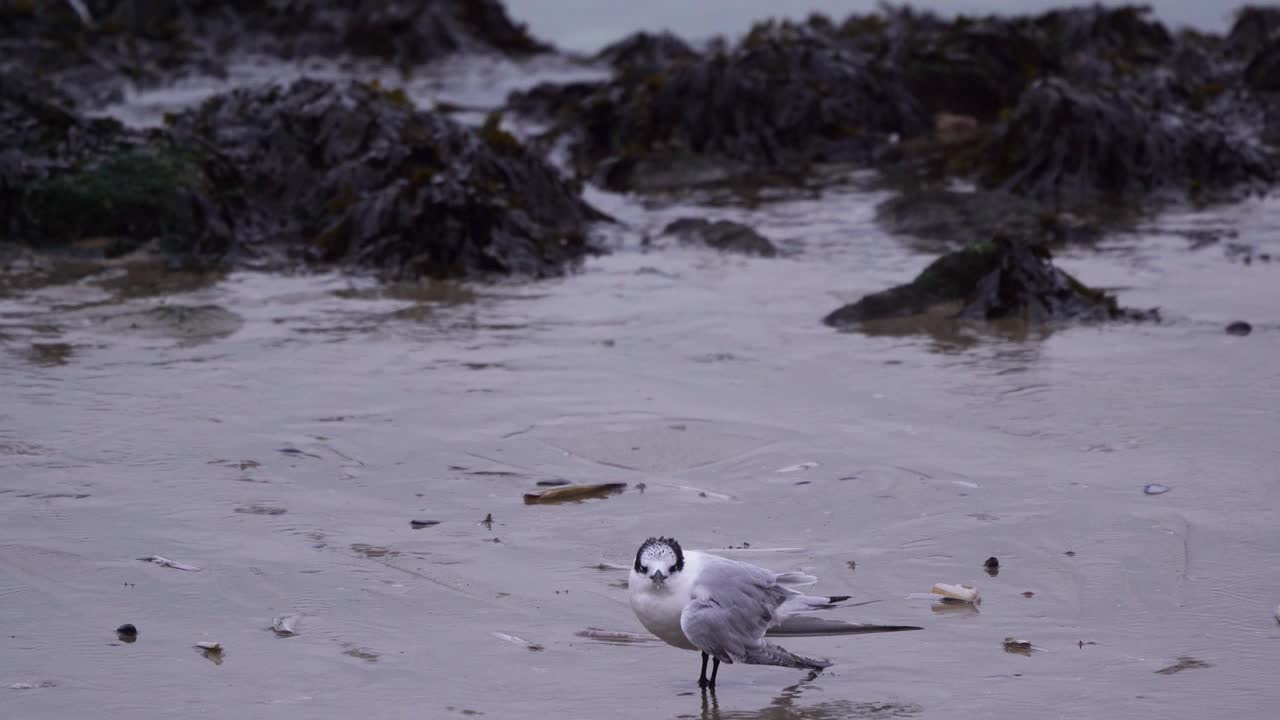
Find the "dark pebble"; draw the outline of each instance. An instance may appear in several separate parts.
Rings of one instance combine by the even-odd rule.
[[[411,527],[418,529],[426,528],[440,524],[440,521],[430,520],[410,520]]]
[[[537,481],[535,485],[539,486],[550,487],[567,485],[571,483],[566,480],[558,479],[556,480],[545,480]]]
[[[1249,323],[1241,321],[1237,321],[1229,324],[1225,329],[1228,334],[1239,336],[1248,336],[1252,331],[1252,327]]]
[[[126,624],[119,626],[116,630],[118,638],[122,641],[129,643],[136,641],[138,632],[134,625],[126,623]]]
[[[987,559],[984,563],[985,570],[990,576],[994,576],[998,575],[1000,566],[999,560],[993,556]]]

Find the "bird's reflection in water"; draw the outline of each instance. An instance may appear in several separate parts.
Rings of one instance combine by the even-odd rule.
[[[729,710],[721,711],[714,688],[706,688],[701,691],[701,712],[699,716],[680,714],[679,718],[697,718],[701,720],[831,720],[917,717],[922,714],[921,706],[910,703],[886,702],[853,702],[845,700],[836,700],[804,705],[801,701],[801,694],[805,686],[817,678],[819,673],[811,673],[802,680],[782,690],[767,707],[757,710]]]

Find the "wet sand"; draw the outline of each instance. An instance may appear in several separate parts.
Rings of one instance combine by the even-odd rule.
[[[819,319],[842,302],[910,278],[931,260],[871,222],[878,192],[853,186],[746,208],[655,204],[593,192],[591,199],[624,220],[614,253],[559,281],[381,289],[363,278],[234,275],[160,282],[144,268],[0,294],[0,706],[10,718],[123,717],[397,718],[402,717],[723,718],[980,717],[1268,718],[1280,696],[1273,678],[1280,637],[1273,611],[1280,598],[1280,511],[1278,262],[1243,265],[1224,246],[1243,242],[1280,256],[1277,201],[1162,216],[1135,233],[1063,255],[1060,264],[1090,283],[1115,288],[1126,306],[1163,308],[1165,323],[1045,331],[870,335],[830,331]],[[819,590],[876,603],[833,613],[848,620],[925,626],[920,633],[787,640],[786,647],[837,663],[819,676],[769,667],[723,666],[715,697],[697,691],[698,656],[651,642],[609,642],[576,635],[587,627],[642,633],[626,602],[623,572],[643,538],[671,534],[689,548],[714,549],[773,568],[820,575]],[[747,259],[688,248],[643,249],[639,238],[688,213],[743,220],[782,245],[782,258]],[[629,483],[626,493],[579,503],[526,506],[521,497],[546,479]],[[938,581],[977,584],[985,598],[978,612],[942,612],[918,596]],[[283,613],[301,613],[298,636],[281,639],[268,628]],[[135,559],[156,554],[202,568],[190,573]],[[1191,242],[1187,230],[1237,233],[1207,246]],[[192,646],[218,640],[226,649],[216,665]],[[1031,641],[1031,656],[1004,652],[1009,635]],[[1252,336],[1227,336],[1225,324],[1252,321]],[[118,642],[115,627],[135,623],[137,643]],[[988,578],[981,563],[994,554],[1002,572]],[[1165,495],[1143,495],[1148,482],[1170,486]]]

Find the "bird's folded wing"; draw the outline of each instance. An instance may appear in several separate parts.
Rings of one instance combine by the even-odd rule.
[[[767,629],[777,621],[777,608],[794,593],[775,584],[773,574],[748,566],[727,561],[705,565],[693,590],[691,601],[681,614],[681,629],[695,647],[727,663],[744,658],[748,650],[759,645]]]

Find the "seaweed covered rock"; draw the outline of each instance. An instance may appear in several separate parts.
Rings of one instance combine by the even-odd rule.
[[[1265,92],[1269,93],[1280,92],[1280,36],[1277,36],[1259,50],[1244,69],[1244,81],[1250,89],[1256,92]]]
[[[1239,59],[1247,60],[1263,49],[1280,31],[1280,6],[1244,6],[1237,11],[1233,24],[1226,38],[1226,48],[1228,53]]]
[[[430,61],[458,51],[494,51],[518,56],[548,50],[508,17],[499,0],[413,0],[391,3],[374,0],[272,0],[171,0],[86,0],[81,2],[0,0],[0,31],[10,68],[19,67],[46,75],[74,93],[98,101],[130,84],[152,85],[188,72],[221,72],[227,59],[237,54],[251,53],[280,57],[368,57],[403,66]]]
[[[663,234],[672,236],[686,244],[696,244],[727,252],[766,257],[774,257],[777,253],[777,249],[771,241],[748,226],[727,220],[710,221],[702,218],[682,218],[668,224],[663,230]]]
[[[727,182],[753,175],[787,176],[805,171],[814,164],[832,162],[867,163],[894,135],[918,133],[928,127],[925,118],[899,81],[891,73],[871,67],[869,58],[806,26],[768,24],[759,26],[732,49],[675,61],[652,73],[626,72],[575,101],[580,111],[567,116],[558,133],[569,134],[571,154],[578,170],[612,188],[645,190]],[[515,97],[512,106],[520,107],[524,99]]]
[[[612,43],[601,50],[594,56],[594,60],[606,62],[616,70],[623,72],[650,73],[658,71],[677,61],[696,59],[700,54],[682,39],[669,32],[656,33],[638,32]]]
[[[879,320],[928,315],[977,320],[1018,319],[1032,324],[1069,320],[1156,319],[1156,311],[1134,311],[1120,308],[1114,298],[1099,290],[1091,289],[1052,264],[1049,251],[1042,247],[998,238],[992,241],[944,255],[933,262],[910,283],[866,296],[829,314],[823,322],[836,327],[846,327]]]
[[[549,166],[501,128],[496,115],[479,131],[459,125],[442,114],[416,110],[397,93],[361,83],[338,84],[301,79],[289,86],[240,90],[213,98],[172,120],[170,133],[181,146],[217,147],[241,178],[247,210],[236,222],[237,243],[249,250],[278,245],[312,262],[349,264],[379,270],[393,277],[442,276],[512,273],[542,276],[559,272],[566,262],[588,253],[587,222],[597,216]]]
[[[221,196],[231,186],[231,178],[212,152],[176,145],[163,132],[134,133],[107,119],[86,120],[73,113],[51,88],[36,81],[0,74],[0,211],[5,239],[40,248],[92,248],[108,256],[126,253],[144,243],[156,241],[165,252],[184,255],[221,255],[232,243],[231,217],[236,210],[235,201]]]
[[[1042,80],[1024,94],[1011,118],[984,150],[979,174],[982,184],[1049,203],[1052,207],[1069,208],[1141,201],[1146,195],[1163,190],[1189,191],[1209,197],[1242,186],[1267,184],[1274,180],[1275,155],[1241,126],[1238,118],[1149,107],[1139,95],[1121,90],[1084,90],[1059,79]]]

